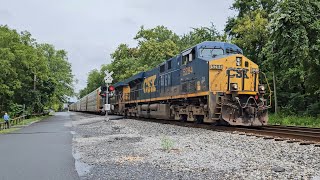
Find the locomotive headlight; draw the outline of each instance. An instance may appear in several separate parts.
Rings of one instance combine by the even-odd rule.
[[[251,71],[251,73],[259,73],[259,69],[257,68],[252,68]]]
[[[231,86],[231,90],[234,91],[238,90],[238,84],[236,83],[232,83]]]
[[[236,60],[236,66],[241,66],[242,62],[242,57],[237,57]]]

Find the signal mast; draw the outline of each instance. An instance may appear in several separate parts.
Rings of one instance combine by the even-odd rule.
[[[108,101],[109,101],[109,92],[111,92],[115,90],[114,86],[110,86],[110,84],[111,84],[113,80],[112,76],[113,72],[108,72],[110,71],[106,70],[105,73],[106,76],[104,77],[105,87],[106,87],[105,90],[106,90],[105,97],[104,112],[105,110],[106,121],[109,121],[108,112],[109,111],[111,110],[110,105]]]

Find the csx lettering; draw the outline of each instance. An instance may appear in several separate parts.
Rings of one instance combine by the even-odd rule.
[[[156,76],[157,75],[152,75],[154,76],[151,76],[145,79],[143,85],[143,89],[144,93],[146,93],[155,92],[156,90],[155,84]]]
[[[187,67],[182,70],[182,75],[185,76],[191,74],[193,71],[192,67]]]
[[[246,69],[228,69],[227,72],[227,76],[229,76],[231,78],[243,78],[243,77],[247,79],[249,78],[247,74],[248,70]]]

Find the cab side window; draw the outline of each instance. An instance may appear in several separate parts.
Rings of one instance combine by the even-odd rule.
[[[191,50],[186,51],[183,53],[182,54],[182,65],[186,65],[191,62],[195,59],[195,50],[193,49],[189,49]]]

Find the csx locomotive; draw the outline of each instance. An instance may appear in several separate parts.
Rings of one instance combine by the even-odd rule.
[[[174,120],[230,125],[251,126],[262,126],[267,124],[268,118],[267,111],[269,107],[265,98],[266,88],[260,82],[258,65],[253,62],[244,56],[242,51],[238,46],[229,43],[207,41],[196,45],[182,52],[178,55],[164,62],[155,68],[145,72],[141,72],[121,82],[114,84],[115,90],[114,94],[110,99],[112,109],[110,113],[133,117],[137,117],[163,119]]]

